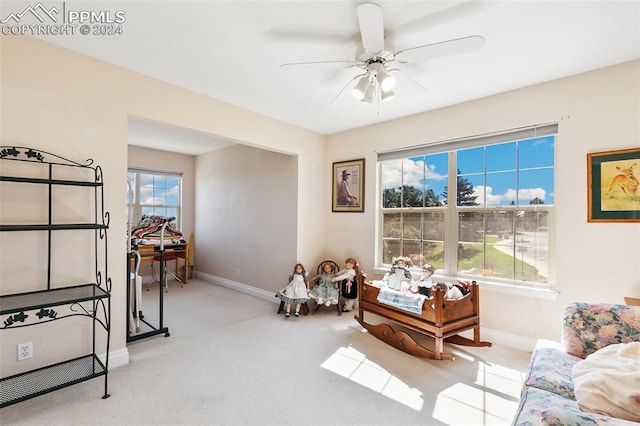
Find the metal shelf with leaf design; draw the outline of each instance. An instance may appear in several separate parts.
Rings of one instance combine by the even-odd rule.
[[[0,379],[0,408],[99,376],[104,376],[104,392],[103,399],[109,397],[107,384],[109,355],[111,312],[111,280],[108,276],[107,245],[107,231],[109,227],[109,213],[104,211],[104,198],[101,166],[93,166],[93,160],[89,159],[84,163],[79,163],[42,150],[16,146],[0,146],[0,160],[9,161],[0,167],[3,203],[12,194],[20,196],[21,190],[8,191],[6,185],[44,185],[48,190],[40,204],[47,217],[39,223],[0,223],[0,232],[23,232],[38,231],[46,233],[45,266],[37,262],[32,266],[43,274],[41,290],[0,294],[0,331],[39,325],[69,317],[79,316],[89,318],[93,324],[88,354]],[[93,231],[94,252],[90,257],[95,270],[95,277],[81,284],[61,285],[52,278],[53,251],[68,249],[64,242],[52,243],[53,232],[68,230]],[[56,195],[55,187],[88,187],[91,207],[86,216],[69,223],[56,217],[67,210],[70,196],[75,192]],[[98,329],[106,333],[105,343],[106,349],[103,360],[96,355]],[[75,193],[80,199],[84,199],[85,193]]]
[[[95,284],[85,284],[75,286],[59,288],[55,289],[5,295],[0,296],[0,315],[5,316],[10,316],[4,322],[2,328],[17,327],[31,325],[35,324],[31,321],[27,321],[29,315],[24,312],[39,310],[35,315],[39,320],[50,320],[60,318],[57,311],[49,308],[70,305],[72,312],[79,312],[74,307],[81,302],[92,301],[110,297],[110,294],[100,287]],[[93,316],[93,312],[80,308],[86,315]],[[75,313],[70,315],[79,315]]]

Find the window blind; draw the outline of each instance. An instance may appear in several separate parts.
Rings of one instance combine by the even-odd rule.
[[[377,152],[378,161],[406,158],[434,153],[439,153],[445,151],[452,151],[486,145],[528,139],[557,134],[558,127],[558,123],[547,123],[537,125],[493,133],[448,140],[434,142],[387,151]]]
[[[156,175],[169,176],[176,176],[181,177],[183,176],[183,172],[167,171],[160,171],[147,169],[135,168],[128,168],[128,172],[131,173],[139,173]]]

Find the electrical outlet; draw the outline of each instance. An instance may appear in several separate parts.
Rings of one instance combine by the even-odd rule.
[[[32,358],[33,354],[33,349],[32,342],[27,342],[25,343],[19,343],[17,346],[17,354],[18,361],[21,361],[26,360]]]

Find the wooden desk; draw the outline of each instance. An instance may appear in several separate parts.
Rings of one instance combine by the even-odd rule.
[[[164,244],[164,252],[165,256],[175,256],[176,258],[175,272],[176,276],[181,276],[178,274],[179,266],[179,259],[184,259],[184,264],[183,268],[184,276],[180,278],[184,280],[184,284],[188,284],[188,243],[183,243],[179,244]],[[141,264],[150,263],[155,262],[155,257],[160,255],[160,245],[139,245],[137,249],[141,256]]]

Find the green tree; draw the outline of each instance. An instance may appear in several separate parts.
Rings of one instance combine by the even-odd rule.
[[[412,186],[407,185],[403,185],[402,190],[402,207],[423,207],[424,193],[420,190]]]
[[[393,208],[400,207],[401,193],[394,188],[387,188],[383,190],[383,208]]]
[[[536,197],[530,201],[531,206],[532,205],[537,204],[537,205],[544,204],[544,201],[538,197]]]
[[[425,207],[438,207],[443,205],[439,198],[432,189],[430,189],[426,191],[425,196]]]
[[[383,190],[383,208],[412,207],[423,207],[423,202],[425,207],[434,207],[443,206],[443,205],[438,196],[431,188],[424,193],[413,186],[403,185],[402,190],[393,188],[387,188]]]
[[[457,173],[457,205],[462,206],[469,206],[480,205],[477,201],[477,196],[473,194],[474,188],[471,182],[467,179],[461,176],[461,172],[458,168]],[[448,186],[445,186],[443,193],[441,194],[445,203],[448,203]]]

